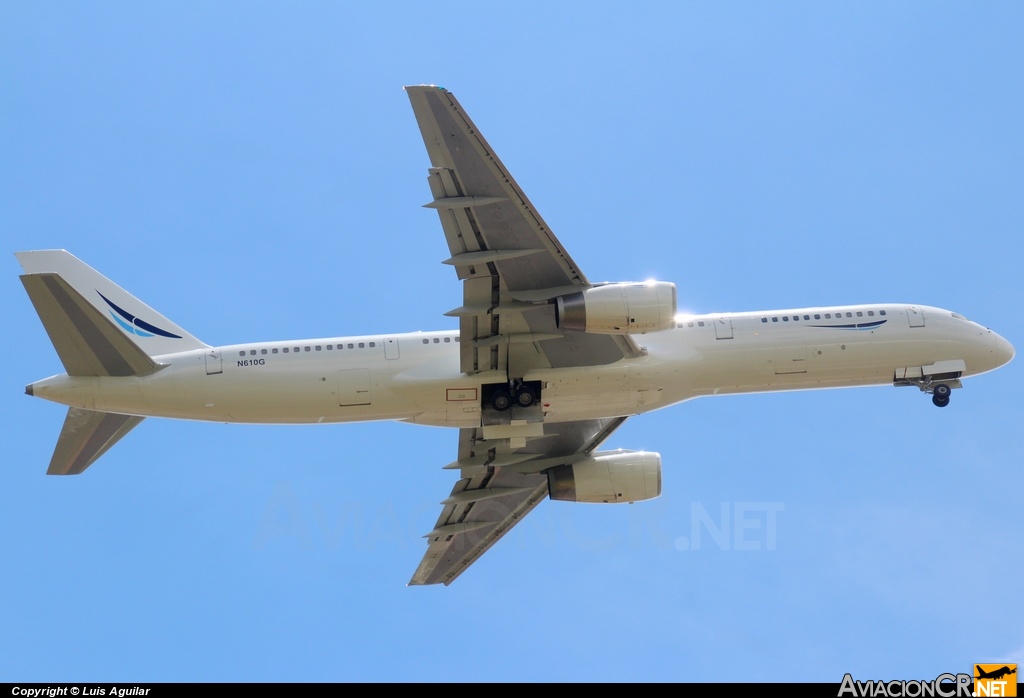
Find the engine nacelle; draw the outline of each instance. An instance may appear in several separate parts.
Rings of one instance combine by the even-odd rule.
[[[550,497],[554,500],[597,503],[612,503],[642,501],[659,497],[661,492],[661,455],[653,452],[619,450],[597,453],[577,463],[558,466],[547,471]]]
[[[573,330],[591,333],[622,335],[666,330],[674,327],[676,311],[676,285],[669,282],[646,282],[642,283],[614,283],[597,286],[556,299],[556,325],[561,329]]]

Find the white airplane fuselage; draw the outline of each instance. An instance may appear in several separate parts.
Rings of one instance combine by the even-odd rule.
[[[662,487],[661,455],[652,451],[598,450],[626,418],[702,396],[874,385],[912,386],[930,395],[934,406],[946,407],[962,379],[996,369],[1012,359],[1014,348],[996,333],[947,310],[925,306],[883,304],[678,316],[677,286],[665,281],[590,283],[449,90],[435,85],[405,87],[429,157],[427,207],[437,213],[451,265],[461,285],[462,305],[444,314],[457,319],[459,330],[248,343],[212,347],[63,249],[16,252],[23,271],[20,279],[66,372],[26,386],[26,393],[69,406],[46,473],[59,476],[80,474],[147,417],[261,424],[337,423],[386,420],[459,428],[457,458],[444,468],[459,472],[409,584],[449,584],[544,499],[593,503],[637,502],[659,497]]]
[[[949,365],[963,378],[993,370],[1013,358],[1013,347],[996,333],[947,310],[925,306],[868,305],[687,316],[679,316],[674,330],[634,336],[647,355],[602,366],[531,370],[523,379],[541,382],[540,410],[546,423],[642,414],[698,396],[891,384],[904,376],[914,380],[923,367]],[[112,377],[53,376],[28,386],[28,393],[73,407],[122,414],[237,423],[331,423],[392,420],[447,427],[480,427],[482,386],[507,380],[502,372],[470,374],[460,372],[458,331],[442,331],[227,345],[153,357],[166,367],[148,376]],[[959,380],[946,381],[959,388]]]

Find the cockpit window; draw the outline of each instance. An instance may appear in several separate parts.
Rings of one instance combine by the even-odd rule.
[[[958,319],[967,321],[967,318],[955,312],[951,312],[951,316]]]

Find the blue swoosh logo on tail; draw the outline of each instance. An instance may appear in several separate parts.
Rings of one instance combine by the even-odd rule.
[[[120,307],[107,298],[97,290],[97,292],[101,297],[112,309],[111,316],[125,331],[143,337],[151,337],[155,335],[170,338],[181,338],[180,336],[159,328],[138,318]]]

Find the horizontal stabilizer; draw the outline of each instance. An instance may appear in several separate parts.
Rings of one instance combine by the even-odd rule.
[[[23,284],[69,376],[123,376],[146,375],[154,372],[161,367],[127,337],[113,322],[99,311],[61,277],[53,273],[21,275]]]
[[[143,417],[115,414],[74,408],[70,407],[47,471],[50,475],[72,475],[81,473],[120,439],[143,420]]]

